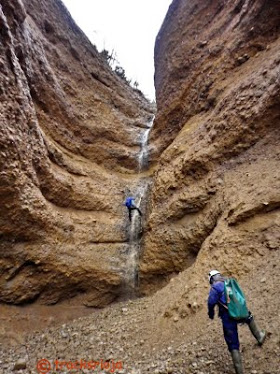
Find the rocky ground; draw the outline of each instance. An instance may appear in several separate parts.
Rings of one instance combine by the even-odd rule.
[[[231,359],[223,340],[221,324],[217,317],[213,322],[208,319],[205,306],[208,291],[206,274],[204,279],[197,279],[197,283],[203,287],[203,300],[202,304],[192,303],[191,308],[192,312],[187,316],[169,313],[166,309],[167,304],[176,300],[179,293],[187,287],[187,273],[184,272],[172,280],[169,285],[151,297],[127,301],[115,304],[99,312],[47,330],[34,332],[28,336],[23,344],[7,346],[2,341],[1,354],[1,373],[15,373],[14,369],[22,364],[24,368],[15,372],[22,373],[36,373],[37,361],[45,357],[53,366],[55,360],[70,362],[81,360],[109,361],[112,369],[112,362],[122,362],[122,369],[115,371],[121,373],[185,374],[190,373],[196,374],[233,373]],[[252,311],[259,326],[266,329],[268,334],[267,340],[262,348],[258,347],[247,326],[239,326],[240,336],[245,373],[256,374],[279,374],[280,341],[279,328],[279,301],[278,292],[280,284],[279,279],[279,250],[272,252],[264,267],[261,260],[257,262],[253,271],[239,279],[247,297],[249,307]],[[109,372],[99,367],[94,370],[101,373]],[[92,370],[83,370],[83,372],[92,372]],[[66,371],[74,373],[79,371]]]

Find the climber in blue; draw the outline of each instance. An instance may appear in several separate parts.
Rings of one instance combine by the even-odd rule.
[[[132,216],[132,212],[133,210],[137,210],[140,216],[142,216],[142,212],[140,210],[135,204],[135,198],[133,197],[127,197],[125,201],[125,205],[128,209],[129,213],[129,220],[131,221]]]
[[[243,374],[243,370],[240,351],[239,350],[238,323],[244,323],[248,324],[251,332],[257,341],[259,345],[262,345],[266,337],[266,333],[259,330],[254,320],[253,316],[250,311],[247,318],[238,321],[231,318],[228,311],[227,307],[226,296],[224,290],[224,282],[225,280],[218,270],[213,270],[209,272],[209,282],[211,286],[208,299],[208,314],[209,318],[213,320],[215,312],[214,309],[217,304],[219,308],[219,316],[222,320],[224,336],[226,342],[229,350],[231,354],[236,374]]]

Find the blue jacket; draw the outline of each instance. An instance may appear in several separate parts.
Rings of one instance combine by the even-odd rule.
[[[135,206],[134,202],[135,198],[133,197],[127,197],[125,203],[125,204],[127,208],[131,208]]]
[[[214,317],[214,308],[218,303],[219,309],[219,315],[222,319],[228,312],[227,309],[222,305],[226,305],[226,297],[224,291],[224,282],[222,281],[218,281],[213,284],[210,290],[208,300],[208,312],[209,318],[213,319]]]

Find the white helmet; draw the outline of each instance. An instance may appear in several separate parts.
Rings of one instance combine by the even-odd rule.
[[[211,270],[208,275],[210,285],[211,283],[211,278],[216,275],[219,274],[220,274],[220,272],[216,270]]]

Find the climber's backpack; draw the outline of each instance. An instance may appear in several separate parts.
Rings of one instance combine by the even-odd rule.
[[[224,282],[224,290],[227,302],[227,306],[230,317],[237,320],[243,319],[248,317],[249,316],[249,312],[246,305],[246,300],[244,295],[237,281],[233,278],[227,278]]]

